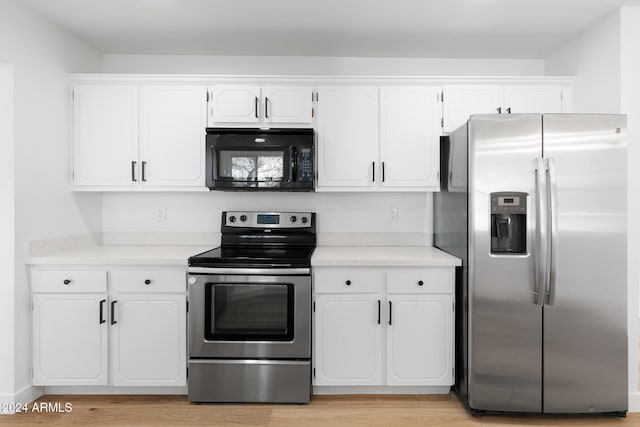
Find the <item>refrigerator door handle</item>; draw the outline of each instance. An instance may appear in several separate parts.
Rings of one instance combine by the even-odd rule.
[[[547,292],[548,300],[547,304],[552,307],[555,303],[556,291],[557,255],[558,255],[558,235],[557,212],[557,192],[555,168],[555,162],[554,158],[547,158],[548,170],[547,169],[549,184],[549,204],[548,208],[550,221],[551,223],[549,265],[549,276]]]
[[[537,244],[535,262],[536,263],[535,300],[535,305],[544,305],[544,300],[546,285],[547,256],[548,238],[547,231],[548,227],[547,222],[548,217],[547,202],[546,167],[544,158],[536,158],[536,191],[535,195],[536,199],[536,239]]]

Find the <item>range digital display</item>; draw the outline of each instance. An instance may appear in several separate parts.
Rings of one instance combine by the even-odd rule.
[[[257,217],[257,224],[264,224],[268,225],[275,224],[279,224],[279,220],[280,216],[278,215],[258,214]]]

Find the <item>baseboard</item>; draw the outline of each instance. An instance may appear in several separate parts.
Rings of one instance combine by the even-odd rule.
[[[447,394],[451,391],[451,386],[313,386],[313,395],[328,395],[351,394]]]
[[[44,394],[51,395],[78,394],[102,394],[106,395],[121,394],[134,394],[153,395],[157,394],[172,395],[187,395],[187,386],[168,386],[164,387],[160,386],[156,387],[150,386],[131,387],[99,386],[46,386],[44,389]]]
[[[25,405],[34,401],[38,398],[43,395],[43,387],[36,387],[29,385],[19,390],[15,395],[0,395],[0,414],[14,414],[17,410],[15,409],[24,408]]]

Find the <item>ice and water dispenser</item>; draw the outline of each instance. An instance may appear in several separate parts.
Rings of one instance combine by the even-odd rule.
[[[497,192],[490,195],[491,201],[491,254],[508,255],[526,254],[526,231],[527,193],[519,192]]]

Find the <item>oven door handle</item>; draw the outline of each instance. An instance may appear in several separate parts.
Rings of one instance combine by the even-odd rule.
[[[310,274],[310,268],[218,268],[196,267],[188,267],[188,273],[202,274],[233,275],[269,275],[273,276],[278,275],[306,275]]]

